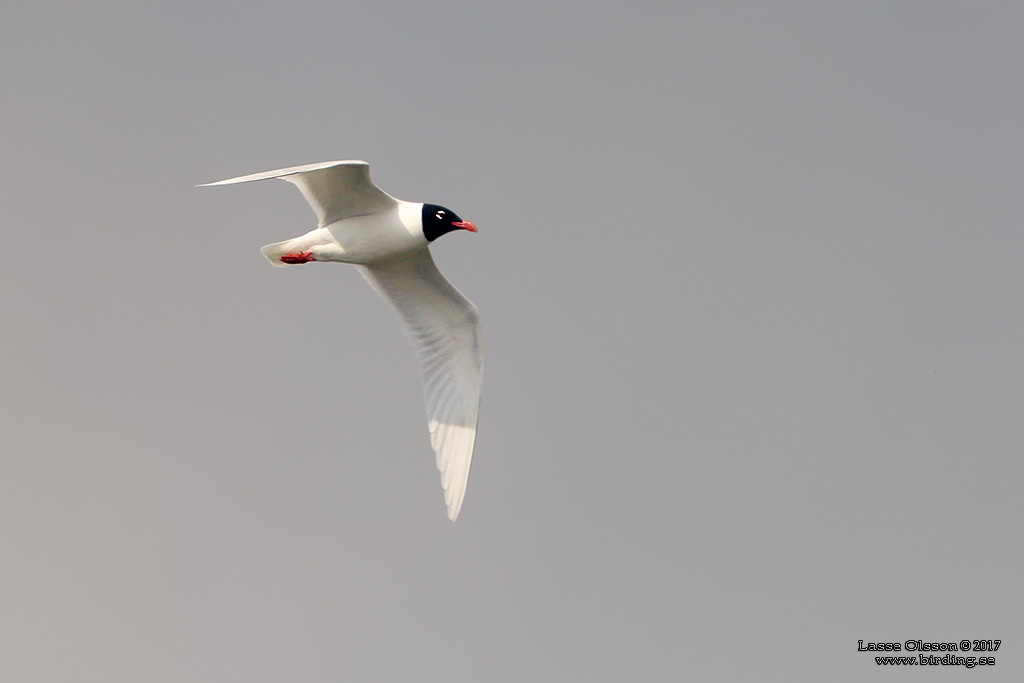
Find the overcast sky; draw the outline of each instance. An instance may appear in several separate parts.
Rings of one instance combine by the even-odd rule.
[[[1024,134],[1022,6],[995,2],[515,2],[9,2],[0,23],[0,292],[0,680],[22,683],[242,683],[356,681],[953,681],[1019,681],[1024,668],[1022,445],[1024,441]],[[346,158],[369,160],[375,182],[397,198],[445,204],[481,229],[445,236],[431,247],[442,272],[482,310],[487,370],[474,466],[459,522],[449,522],[427,432],[416,362],[396,320],[351,267],[333,264],[275,270],[258,248],[311,230],[316,219],[295,188],[282,181],[203,189],[192,185],[291,165]],[[856,641],[1003,639],[994,668],[920,667],[884,672]]]

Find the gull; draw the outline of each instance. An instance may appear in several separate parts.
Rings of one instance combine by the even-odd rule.
[[[441,475],[449,519],[456,521],[464,500],[474,448],[483,371],[478,309],[440,274],[427,247],[440,236],[456,230],[477,231],[477,227],[441,205],[401,201],[380,190],[370,179],[368,162],[356,160],[324,162],[257,173],[200,185],[218,186],[278,178],[296,185],[318,217],[318,228],[298,237],[262,247],[263,255],[275,266],[285,267],[314,262],[353,263],[374,290],[392,307],[409,337],[420,365],[431,443]]]

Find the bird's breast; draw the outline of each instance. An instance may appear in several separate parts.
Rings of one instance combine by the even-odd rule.
[[[397,211],[383,215],[379,214],[348,218],[325,226],[337,244],[344,257],[344,261],[349,263],[370,264],[402,256],[426,248],[427,242],[421,230],[419,236],[410,230],[400,218]]]

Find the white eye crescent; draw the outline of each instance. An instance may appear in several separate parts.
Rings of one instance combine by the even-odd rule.
[[[441,219],[443,219],[445,214],[446,213],[442,210],[441,210],[436,213],[436,218]]]

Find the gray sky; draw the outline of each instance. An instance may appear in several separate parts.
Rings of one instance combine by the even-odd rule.
[[[856,641],[1003,639],[995,667],[969,674],[987,682],[1020,680],[1024,665],[1021,446],[1024,442],[1023,91],[1020,86],[1022,9],[1013,3],[387,3],[220,3],[182,2],[9,3],[0,26],[0,211],[6,248],[0,286],[0,680],[27,683],[362,681],[889,680]],[[366,158],[380,187],[401,199],[446,204],[481,230],[444,237],[432,250],[442,270],[483,312],[487,370],[473,475],[459,522],[449,523],[427,435],[415,361],[397,322],[351,267],[269,268],[258,248],[314,228],[315,216],[286,182],[195,189],[194,184],[301,163]],[[898,671],[899,681],[962,680],[960,667],[914,667]]]

